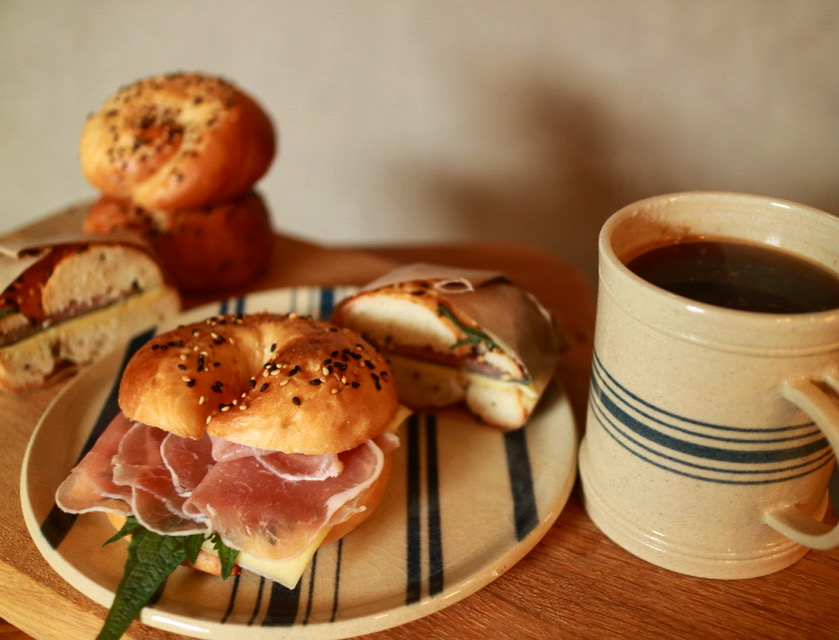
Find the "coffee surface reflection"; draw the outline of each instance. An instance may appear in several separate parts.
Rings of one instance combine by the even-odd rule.
[[[805,313],[839,309],[839,275],[813,262],[783,250],[760,244],[702,238],[704,239],[685,239],[653,248],[628,261],[627,268],[654,285],[676,294],[701,302],[732,309],[775,314]]]

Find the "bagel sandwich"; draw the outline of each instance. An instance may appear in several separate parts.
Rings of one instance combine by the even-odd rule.
[[[503,429],[517,429],[527,422],[554,373],[563,340],[551,314],[530,294],[499,273],[481,270],[466,270],[429,264],[413,264],[400,267],[378,278],[337,304],[330,320],[359,332],[386,356],[394,372],[401,402],[414,410],[455,411]]]
[[[385,358],[354,332],[310,317],[264,313],[216,316],[155,336],[128,360],[119,384],[119,413],[56,491],[56,504],[67,513],[105,512],[116,526],[129,522],[126,532],[178,542],[198,538],[200,551],[182,558],[194,568],[218,575],[246,569],[294,589],[317,549],[346,536],[370,516],[384,494],[390,472],[392,453],[399,445],[398,428],[409,413],[399,402],[393,377]]]
[[[43,386],[59,376],[91,363],[142,329],[155,325],[180,311],[180,297],[154,255],[146,246],[118,236],[105,240],[84,234],[71,234],[60,237],[29,236],[24,229],[8,242],[0,242],[0,389],[10,392],[19,392]]]

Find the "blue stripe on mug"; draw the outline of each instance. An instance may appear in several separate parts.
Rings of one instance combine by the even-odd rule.
[[[624,448],[653,465],[679,474],[706,481],[733,484],[762,484],[784,481],[812,473],[833,460],[833,454],[826,440],[812,423],[780,426],[753,430],[698,421],[666,411],[637,396],[612,377],[595,354],[591,385],[591,409],[604,431]],[[721,436],[721,434],[737,432],[739,437]]]

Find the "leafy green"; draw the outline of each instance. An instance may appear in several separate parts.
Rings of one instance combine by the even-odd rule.
[[[19,308],[15,305],[10,305],[8,306],[0,307],[0,319],[19,311]]]
[[[454,343],[450,346],[451,350],[464,345],[474,344],[475,345],[486,344],[491,349],[496,349],[501,347],[486,333],[480,330],[466,325],[461,322],[449,308],[442,304],[438,304],[438,313],[448,318],[462,331],[466,334],[466,337]]]
[[[131,539],[128,548],[128,555],[123,574],[104,625],[96,640],[118,640],[144,607],[160,588],[171,573],[184,561],[195,562],[202,545],[207,538],[202,534],[183,536],[166,536],[147,530],[132,517],[128,517],[122,528],[104,544],[109,544],[130,535]],[[227,578],[232,571],[238,552],[226,546],[217,534],[213,534],[211,538],[222,562],[222,577]]]
[[[217,534],[213,534],[212,539],[214,548],[221,562],[221,576],[224,580],[230,576],[235,566],[238,555],[238,551],[227,546]]]

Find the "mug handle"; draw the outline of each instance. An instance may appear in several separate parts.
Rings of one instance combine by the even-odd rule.
[[[839,451],[839,404],[814,381],[809,379],[801,379],[794,381],[786,381],[781,386],[781,392],[784,397],[795,404],[811,417],[823,433],[835,453]],[[839,546],[839,523],[833,526],[826,524],[807,515],[793,505],[788,505],[779,509],[764,513],[764,522],[785,536],[802,545],[813,549],[826,550]],[[839,378],[829,375],[824,378],[824,382],[837,393],[839,393]]]

